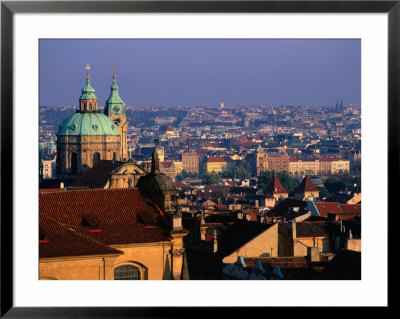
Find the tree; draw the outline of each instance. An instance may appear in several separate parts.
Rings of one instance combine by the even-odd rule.
[[[345,185],[341,179],[335,176],[329,176],[324,182],[324,186],[328,191],[329,193],[333,194],[337,194],[340,190],[344,190],[345,186]]]
[[[324,187],[318,187],[319,191],[319,198],[323,200],[324,198],[328,198],[332,196],[331,195],[329,191]]]
[[[275,174],[275,172],[273,171],[262,171],[258,177],[258,188],[263,190],[264,192],[266,188],[269,185],[273,178]]]
[[[273,171],[263,171],[258,177],[258,188],[263,190],[264,191],[265,191],[267,187],[271,182],[273,179],[275,175],[281,183],[284,188],[288,191],[290,196],[293,196],[294,190],[297,188],[298,184],[286,171],[277,172]]]
[[[284,188],[289,192],[289,196],[293,196],[294,194],[295,189],[297,188],[299,184],[289,175],[287,171],[277,172],[277,177],[281,183]]]
[[[213,184],[217,184],[221,182],[221,176],[215,172],[214,171],[210,173],[206,173],[202,176],[202,180],[203,184],[208,185]]]
[[[346,189],[346,188],[350,191],[356,192],[360,192],[361,190],[361,176],[351,176],[347,174],[343,174],[345,175],[341,175],[331,176],[327,178],[326,179],[324,183],[325,188],[333,195],[337,194],[340,191],[342,191]]]
[[[247,169],[242,166],[239,166],[235,168],[221,173],[221,177],[226,178],[232,178],[230,179],[236,178],[240,180],[249,179],[251,178],[251,174]]]
[[[236,175],[236,178],[241,179],[239,180],[250,179],[251,177],[251,169],[250,171],[243,166],[239,166],[234,169],[234,175]]]
[[[250,176],[249,178],[251,177],[252,167],[252,166],[249,161],[250,160],[243,159],[245,160],[240,161],[240,163],[238,167],[243,167],[248,173],[249,171]]]

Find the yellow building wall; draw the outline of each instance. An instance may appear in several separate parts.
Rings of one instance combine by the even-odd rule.
[[[100,280],[113,279],[113,268],[115,256],[85,256],[81,257],[75,257],[45,258],[39,259],[39,279],[68,280]]]
[[[181,173],[183,169],[183,165],[182,161],[173,161],[173,162],[175,169],[175,175],[177,175]]]
[[[171,269],[171,259],[169,255],[171,247],[171,243],[166,243],[162,244],[158,243],[144,243],[146,244],[124,245],[112,245],[113,248],[123,251],[125,253],[114,260],[114,268],[120,266],[129,264],[138,267],[140,270],[142,279],[155,280],[170,279]]]
[[[228,256],[226,256],[223,260],[224,263],[232,263],[237,260],[238,256],[249,257],[278,257],[278,224],[276,223],[268,229],[244,245]]]
[[[361,252],[361,239],[351,239],[346,241],[346,249],[349,250]]]
[[[311,237],[305,237],[303,238],[298,238],[294,240],[293,246],[293,250],[294,256],[307,256],[307,247],[317,247],[319,248],[319,252],[329,252],[333,249],[330,246],[330,238],[328,237],[317,237],[314,239]]]
[[[209,173],[213,172],[213,171],[217,173],[222,172],[227,170],[227,163],[225,162],[210,162],[212,163],[207,163],[207,173]]]
[[[122,255],[100,256],[67,257],[51,258],[43,258],[39,260],[39,279],[45,279],[68,280],[114,280],[114,269],[120,266],[127,265],[131,265],[136,267],[140,270],[141,280],[156,280],[171,279],[171,275],[174,271],[174,279],[180,279],[180,275],[182,270],[183,254],[178,252],[175,256],[171,256],[171,250],[173,242],[161,242],[157,243],[150,243],[126,245],[113,245],[110,246],[123,252]],[[175,251],[183,248],[181,238],[177,238],[174,245]],[[181,265],[174,267],[180,269],[173,269],[172,262],[176,265]]]

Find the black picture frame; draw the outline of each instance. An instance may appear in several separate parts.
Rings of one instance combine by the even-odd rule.
[[[389,210],[394,207],[395,189],[393,185],[399,181],[399,145],[400,141],[398,124],[400,105],[400,1],[370,1],[366,0],[352,1],[312,1],[272,1],[268,1],[1,1],[1,189],[1,317],[13,318],[106,318],[157,317],[188,317],[193,310],[185,307],[156,308],[126,307],[120,308],[104,307],[69,307],[61,308],[39,307],[30,308],[14,307],[13,298],[13,221],[12,217],[13,209],[13,114],[10,110],[13,103],[13,17],[15,13],[93,13],[160,12],[164,13],[215,12],[241,12],[320,13],[388,13],[389,36],[388,43],[388,110],[389,114],[388,119],[388,198]],[[226,315],[226,309],[221,307],[202,315]],[[297,313],[301,312],[305,314],[308,309],[302,308],[296,308]],[[388,266],[390,263],[390,258],[388,253]],[[391,302],[389,298],[388,303],[390,309]],[[388,236],[388,246],[390,241]]]

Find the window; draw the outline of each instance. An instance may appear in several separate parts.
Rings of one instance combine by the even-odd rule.
[[[140,280],[140,272],[138,268],[130,265],[123,265],[125,266],[121,266],[114,269],[114,280]]]
[[[77,153],[73,152],[71,155],[71,173],[73,174],[77,174],[78,170],[78,166]]]
[[[100,162],[100,154],[97,152],[93,154],[93,166]]]

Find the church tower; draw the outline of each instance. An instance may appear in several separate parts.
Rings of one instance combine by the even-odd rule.
[[[86,82],[79,99],[79,104],[76,109],[76,113],[68,117],[59,127],[57,134],[57,178],[62,179],[68,179],[76,177],[95,165],[102,160],[120,160],[121,148],[121,137],[118,128],[110,118],[100,112],[97,99],[94,88],[91,86],[90,69],[90,65],[86,66],[87,71]]]
[[[128,122],[126,120],[125,104],[119,95],[119,88],[116,82],[115,68],[113,68],[113,83],[111,87],[111,92],[109,97],[106,103],[105,109],[105,113],[114,123],[118,128],[121,138],[121,147],[120,160],[124,161],[128,160],[127,133]]]
[[[164,148],[161,144],[161,139],[159,135],[159,129],[157,132],[157,137],[155,138],[155,142],[156,146],[155,151],[157,153],[159,161],[162,162],[164,162],[165,158]]]

